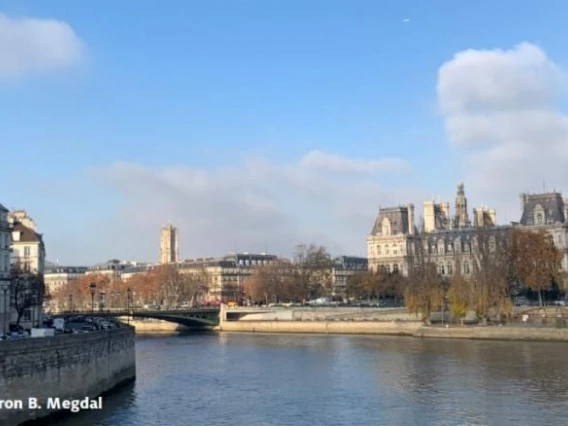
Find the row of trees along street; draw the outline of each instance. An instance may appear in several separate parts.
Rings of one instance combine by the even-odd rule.
[[[350,299],[402,299],[409,311],[421,314],[426,321],[431,313],[450,308],[454,318],[464,318],[467,312],[474,311],[480,319],[486,319],[491,315],[510,316],[513,310],[512,297],[522,295],[538,297],[540,305],[556,291],[556,296],[563,277],[561,268],[562,254],[555,246],[551,236],[544,231],[532,231],[515,228],[500,232],[481,228],[473,232],[471,252],[453,252],[454,274],[450,277],[444,276],[437,270],[435,254],[426,246],[424,236],[419,236],[413,246],[412,262],[407,277],[381,270],[355,273],[349,278],[345,292]],[[161,265],[134,276],[126,282],[100,274],[85,275],[63,286],[55,293],[47,296],[53,306],[60,310],[90,310],[92,299],[90,284],[96,284],[95,302],[98,309],[104,293],[104,309],[124,309],[129,302],[132,306],[159,305],[165,308],[172,308],[187,304],[191,305],[205,298],[211,285],[211,278],[204,269],[181,272],[171,265]],[[282,260],[255,268],[251,276],[245,280],[241,289],[247,299],[254,303],[302,302],[333,295],[333,259],[322,245],[297,245],[292,261]],[[43,279],[16,268],[14,273],[12,303],[20,319],[27,309],[41,302],[44,294]],[[462,275],[461,263],[467,261],[471,264],[471,274]],[[127,298],[128,288],[132,289],[130,303]]]
[[[253,303],[277,303],[300,302],[316,299],[322,297],[331,297],[333,288],[333,261],[331,256],[323,246],[301,244],[296,247],[292,261],[281,260],[271,264],[258,267],[244,283],[244,295]]]
[[[105,275],[98,273],[84,275],[75,280],[68,283],[51,295],[51,304],[59,310],[89,310],[93,301],[97,308],[101,307],[101,300],[105,309],[126,309],[129,303],[131,307],[154,306],[160,306],[165,309],[178,307],[186,304],[193,305],[202,299],[207,293],[209,286],[209,277],[205,269],[199,269],[186,273],[180,273],[178,269],[171,265],[159,265],[145,272],[133,275],[129,280],[112,279]],[[94,299],[90,288],[91,284],[96,285]],[[128,298],[128,289],[132,290],[130,302]]]
[[[439,274],[432,257],[421,242],[415,245],[414,263],[410,269],[404,288],[405,304],[409,311],[421,314],[424,320],[429,321],[430,314],[444,309],[448,304],[454,318],[463,319],[469,311],[474,311],[479,319],[486,321],[491,316],[510,318],[513,312],[512,298],[519,295],[530,295],[536,293],[541,307],[545,296],[557,295],[563,279],[562,266],[562,252],[555,247],[552,236],[544,231],[531,231],[514,228],[500,234],[482,228],[473,234],[475,243],[471,249],[472,271],[467,278],[461,274],[463,258],[455,254],[455,273],[447,280]]]

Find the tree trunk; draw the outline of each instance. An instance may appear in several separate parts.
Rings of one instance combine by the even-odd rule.
[[[539,305],[542,309],[543,305],[542,295],[542,291],[540,288],[538,291]]]

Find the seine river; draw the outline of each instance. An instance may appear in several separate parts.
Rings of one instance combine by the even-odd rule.
[[[105,412],[80,414],[54,424],[58,426],[97,425],[101,426],[274,425],[547,425],[568,424],[568,343],[495,342],[421,339],[394,337],[226,334],[195,334],[189,335],[139,338],[137,342],[137,383],[105,399]]]

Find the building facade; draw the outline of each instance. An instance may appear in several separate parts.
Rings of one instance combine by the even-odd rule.
[[[161,228],[160,251],[160,263],[163,264],[177,263],[179,260],[178,237],[178,232],[177,228],[171,225],[168,225]]]
[[[8,330],[8,325],[10,321],[11,313],[10,295],[11,275],[10,271],[11,245],[11,230],[8,218],[9,210],[0,203],[0,328],[0,335],[5,334]]]
[[[11,262],[13,266],[19,264],[22,269],[34,274],[43,275],[45,268],[45,262],[46,252],[42,234],[37,232],[37,227],[32,218],[28,216],[24,210],[18,210],[9,214],[11,225],[12,245]]]
[[[136,275],[145,273],[149,271],[154,265],[147,263],[136,263],[135,265],[127,267],[120,272],[120,279],[123,281],[127,281]]]
[[[44,304],[44,309],[48,312],[59,312],[67,310],[73,310],[73,300],[65,300],[60,297],[59,291],[66,286],[74,283],[87,272],[87,267],[75,266],[58,266],[46,268],[44,274],[44,279],[46,291],[46,296]]]
[[[562,266],[565,273],[564,287],[568,284],[568,199],[564,199],[559,192],[539,194],[521,194],[521,221],[505,225],[496,225],[496,210],[483,207],[472,209],[472,221],[467,210],[467,198],[465,194],[464,186],[461,182],[458,186],[455,203],[455,215],[451,216],[449,203],[436,203],[430,200],[424,203],[424,223],[419,233],[414,224],[414,205],[381,209],[370,234],[367,238],[367,249],[370,269],[384,268],[388,272],[400,272],[404,275],[408,275],[409,268],[416,259],[419,251],[430,262],[435,263],[440,274],[448,277],[458,270],[467,278],[473,273],[474,263],[479,256],[480,245],[486,244],[492,250],[516,227],[537,230],[542,229],[551,234],[557,248],[563,252]]]
[[[111,280],[121,280],[124,272],[130,268],[138,266],[138,262],[130,261],[123,261],[116,259],[112,259],[105,262],[101,263],[88,267],[85,273],[87,275],[96,274],[100,274],[107,277]]]
[[[563,198],[561,193],[555,191],[550,193],[546,193],[534,194],[524,193],[520,195],[521,210],[522,214],[519,222],[512,225],[535,230],[544,230],[551,235],[557,248],[563,253],[562,265],[564,273],[564,283],[565,289],[568,289],[568,198]]]
[[[244,282],[250,277],[256,268],[264,265],[268,265],[277,261],[278,256],[263,253],[259,254],[241,253],[237,253],[218,258],[203,258],[187,260],[178,264],[180,273],[185,274],[191,274],[203,276],[208,287],[208,301],[227,303],[232,301],[236,302],[242,299]]]
[[[367,258],[350,256],[341,256],[334,259],[332,274],[332,296],[345,297],[347,285],[350,277],[359,272],[364,272],[368,270],[368,262]]]
[[[382,268],[387,272],[398,272],[407,276],[412,263],[416,260],[419,251],[422,256],[427,257],[428,261],[436,264],[441,275],[450,277],[458,267],[465,276],[472,274],[472,246],[475,250],[479,232],[482,228],[486,234],[496,232],[499,227],[495,227],[496,211],[483,208],[473,209],[473,221],[471,221],[468,212],[464,184],[459,182],[455,202],[455,213],[452,218],[449,202],[436,203],[432,201],[425,201],[423,207],[423,221],[420,231],[414,224],[414,205],[403,206],[381,209],[370,234],[367,238],[367,250],[370,269],[375,270]]]

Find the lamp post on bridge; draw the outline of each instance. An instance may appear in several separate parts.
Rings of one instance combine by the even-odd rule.
[[[95,283],[91,283],[90,286],[90,290],[92,298],[91,310],[91,314],[94,315],[94,298],[96,290],[96,285]]]

